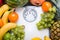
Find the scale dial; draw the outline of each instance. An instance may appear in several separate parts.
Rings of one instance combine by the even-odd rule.
[[[32,22],[36,20],[37,16],[37,12],[33,9],[25,9],[23,15],[23,16],[25,20],[25,21],[30,22]]]

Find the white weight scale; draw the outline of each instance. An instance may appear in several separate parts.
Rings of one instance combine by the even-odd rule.
[[[16,9],[17,14],[18,12],[19,18],[17,22],[18,25],[25,25],[25,29],[24,32],[25,30],[25,35],[24,40],[30,40],[35,37],[43,38],[41,39],[44,40],[44,36],[49,36],[49,32],[48,28],[46,29],[38,30],[36,24],[38,22],[41,20],[41,15],[39,15],[43,13],[43,12],[41,7],[29,6],[25,6],[27,7],[17,8]]]

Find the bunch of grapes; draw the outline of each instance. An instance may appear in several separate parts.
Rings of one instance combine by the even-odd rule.
[[[56,8],[54,7],[50,9],[49,12],[48,12],[41,14],[41,19],[37,24],[38,31],[39,30],[44,29],[50,27],[51,27],[51,26],[54,22],[54,20],[53,20],[55,16]]]
[[[7,32],[5,35],[3,40],[24,40],[24,26],[17,26],[17,27],[11,30],[9,31],[11,32]]]

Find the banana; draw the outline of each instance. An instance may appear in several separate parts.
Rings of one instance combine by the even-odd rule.
[[[9,10],[9,6],[6,4],[0,7],[0,18],[2,16],[4,12]]]
[[[8,23],[4,25],[0,30],[0,40],[2,40],[3,37],[5,33],[9,31],[11,29],[15,28],[16,26],[16,24],[14,23]]]
[[[46,37],[45,35],[44,40],[52,40],[47,36]]]
[[[5,25],[8,21],[8,16],[10,12],[11,11],[6,11],[2,17],[2,20]]]

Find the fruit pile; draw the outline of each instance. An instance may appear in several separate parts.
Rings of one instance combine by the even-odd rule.
[[[17,22],[19,17],[17,13],[15,12],[15,8],[18,7],[23,7],[26,3],[27,5],[28,1],[33,5],[36,6],[41,6],[44,13],[41,14],[41,20],[36,24],[38,29],[39,30],[47,28],[50,28],[50,35],[51,39],[50,39],[49,38],[45,36],[44,40],[49,40],[53,39],[51,40],[60,40],[60,13],[59,9],[60,11],[59,7],[60,9],[59,3],[60,5],[59,0],[55,1],[57,0],[52,0],[52,1],[55,5],[55,6],[50,2],[49,1],[49,0],[46,1],[46,0],[0,0],[0,40],[24,40],[24,33],[25,35],[24,30],[24,26],[17,26],[16,22]],[[40,40],[42,39],[36,38],[31,39],[34,40]],[[53,19],[57,18],[56,19],[56,20]],[[4,2],[3,3],[3,1],[4,1]]]

